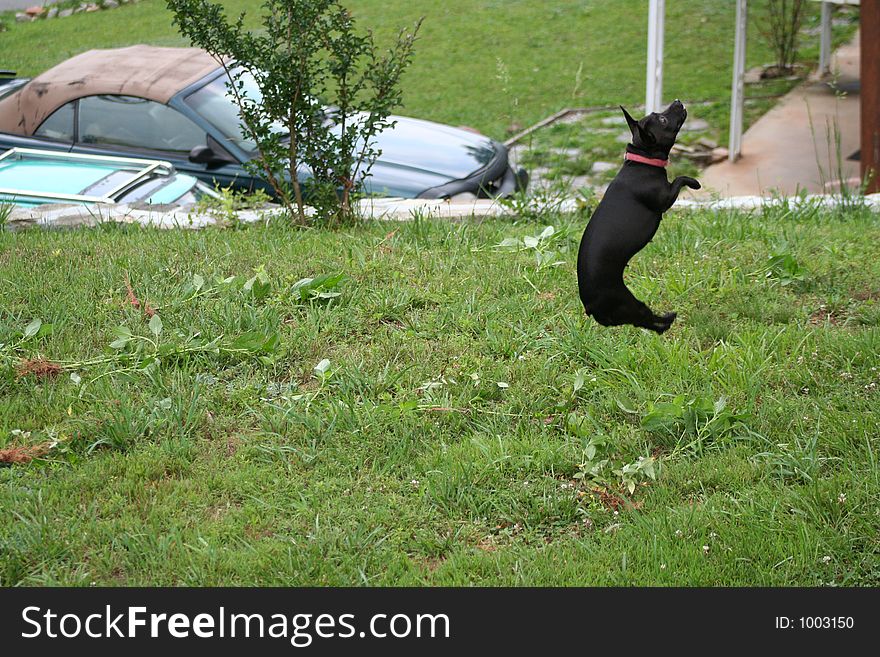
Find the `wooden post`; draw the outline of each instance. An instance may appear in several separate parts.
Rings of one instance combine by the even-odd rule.
[[[663,63],[665,0],[650,0],[649,9],[648,42],[646,81],[646,114],[662,110]]]
[[[820,56],[819,73],[823,76],[830,73],[831,57],[832,23],[832,2],[822,2],[821,7],[821,26],[820,49]]]
[[[861,176],[863,181],[869,179],[867,193],[880,192],[880,121],[880,0],[862,0],[860,11],[860,86],[861,108],[860,112],[861,132]]]
[[[744,95],[744,81],[746,54],[746,45],[748,14],[747,0],[736,0],[736,23],[731,100],[728,158],[730,162],[736,162],[741,153],[743,125]]]

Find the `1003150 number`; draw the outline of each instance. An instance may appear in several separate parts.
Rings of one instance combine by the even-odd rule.
[[[805,617],[799,617],[797,621],[801,629],[851,629],[855,626],[853,617],[837,616],[839,617],[815,616],[807,616]]]

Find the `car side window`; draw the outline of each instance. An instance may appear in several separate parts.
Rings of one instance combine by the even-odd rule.
[[[57,141],[73,143],[74,137],[74,123],[75,113],[74,109],[76,100],[63,106],[58,109],[44,121],[34,133],[34,136]]]
[[[83,98],[79,101],[79,119],[78,142],[86,144],[113,146],[187,154],[195,147],[206,143],[206,132],[177,110],[156,102],[129,96],[102,95]]]

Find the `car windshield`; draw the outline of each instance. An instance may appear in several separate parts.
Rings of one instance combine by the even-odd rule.
[[[255,142],[246,134],[241,124],[235,98],[228,88],[226,75],[221,75],[187,97],[184,102],[221,132],[226,139],[249,153],[253,153],[257,150]],[[253,76],[248,72],[242,72],[238,80],[242,85],[243,97],[258,104],[262,102],[262,94]],[[281,134],[286,134],[286,130],[279,124],[275,124],[272,129]]]

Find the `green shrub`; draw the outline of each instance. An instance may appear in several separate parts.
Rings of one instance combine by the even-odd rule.
[[[226,71],[229,92],[238,108],[244,134],[257,145],[257,155],[248,168],[266,179],[279,199],[298,223],[307,224],[304,188],[298,176],[308,175],[308,201],[317,211],[317,218],[335,224],[353,218],[352,203],[378,154],[373,137],[393,124],[388,115],[401,103],[400,79],[410,63],[420,22],[410,31],[400,31],[396,44],[384,53],[376,44],[371,33],[357,33],[352,15],[338,0],[266,0],[262,7],[262,31],[254,32],[244,29],[245,13],[231,22],[221,5],[204,0],[166,0],[179,31],[195,45],[209,52]],[[247,92],[245,82],[252,77],[259,90],[259,98]]]

